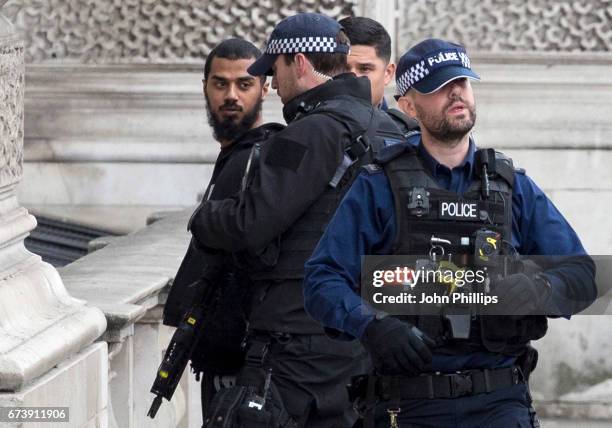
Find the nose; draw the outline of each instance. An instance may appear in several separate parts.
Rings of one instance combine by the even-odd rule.
[[[463,87],[464,87],[464,81],[467,79],[458,79],[451,81],[448,85],[448,95],[450,99],[455,98],[461,95]]]
[[[229,84],[226,91],[225,98],[229,100],[237,100],[238,98],[237,96],[236,85],[232,84]]]
[[[276,74],[274,74],[272,78],[271,84],[272,88],[272,89],[277,90],[278,88],[276,76]]]

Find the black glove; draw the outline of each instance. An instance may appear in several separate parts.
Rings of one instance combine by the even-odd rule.
[[[516,273],[501,279],[493,284],[493,293],[498,296],[498,301],[496,311],[501,315],[509,315],[512,317],[521,317],[527,315],[544,314],[545,308],[544,303],[550,294],[551,291],[549,283],[542,277],[536,276],[532,278],[522,273]]]
[[[365,348],[370,354],[375,369],[381,374],[393,374],[416,375],[422,372],[432,359],[432,354],[428,345],[433,346],[434,342],[412,325],[392,317],[387,317],[380,320],[374,319],[367,327],[361,340]]]

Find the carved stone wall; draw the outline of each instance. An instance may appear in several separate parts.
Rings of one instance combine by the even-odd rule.
[[[401,6],[398,47],[399,52],[403,52],[416,42],[428,37],[437,37],[459,42],[474,50],[490,52],[509,51],[597,52],[607,52],[612,50],[612,0],[590,0],[586,1],[566,0],[531,0],[527,1],[507,0],[414,0],[400,2]]]
[[[0,187],[18,182],[22,175],[24,115],[24,77],[25,73],[24,64],[24,50],[23,43],[18,40],[7,40],[3,42],[0,35],[0,162]]]
[[[82,63],[165,63],[200,62],[214,46],[227,37],[236,36],[248,39],[261,47],[278,21],[299,11],[318,11],[334,17],[351,13],[358,0],[205,0],[187,2],[182,0],[11,0],[5,9],[24,32],[26,40],[26,61],[31,64],[50,60],[71,60]]]

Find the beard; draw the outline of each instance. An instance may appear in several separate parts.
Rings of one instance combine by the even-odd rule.
[[[421,106],[415,105],[420,125],[426,129],[432,137],[441,142],[451,145],[456,143],[473,129],[476,119],[476,110],[474,104],[468,105],[462,98],[455,96],[450,99],[441,112],[437,113],[427,112],[421,108]],[[462,102],[465,106],[467,113],[460,117],[449,118],[446,113],[453,103],[457,101]]]
[[[212,111],[208,97],[206,97],[206,109],[208,121],[213,130],[213,136],[218,141],[235,141],[241,137],[246,132],[251,129],[259,117],[262,110],[263,98],[260,97],[251,110],[246,112],[238,122],[236,118],[220,118],[217,113]],[[236,103],[225,103],[219,107],[219,110],[230,108],[238,108]]]

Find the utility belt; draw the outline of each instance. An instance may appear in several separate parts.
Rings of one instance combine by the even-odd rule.
[[[368,375],[354,376],[347,387],[350,400],[361,419],[355,426],[366,428],[374,428],[374,410],[380,401],[387,402],[387,412],[390,418],[390,426],[394,428],[398,427],[397,416],[401,411],[400,400],[423,399],[451,399],[488,393],[507,388],[523,383],[527,385],[527,394],[531,422],[533,427],[539,428],[540,424],[533,406],[528,384],[530,375],[537,365],[538,352],[528,344],[524,353],[517,358],[515,365],[506,368],[466,370],[447,374],[436,373],[410,377],[404,376]]]
[[[349,390],[349,397],[352,402],[370,398],[387,401],[392,400],[427,399],[446,399],[488,393],[522,383],[526,380],[520,367],[515,366],[505,368],[461,371],[449,374],[424,374],[414,377],[374,375],[365,375],[353,377]]]
[[[257,331],[257,333],[251,333],[245,338],[243,346],[249,346],[249,352],[245,354],[244,362],[243,366],[248,365],[254,367],[261,367],[267,355],[271,348],[277,345],[283,345],[288,343],[295,338],[295,335],[279,332],[273,332]],[[214,393],[218,392],[225,388],[235,387],[239,370],[231,374],[220,374],[213,371],[212,373],[208,372],[208,381]],[[201,372],[196,372],[196,381],[199,381]]]

